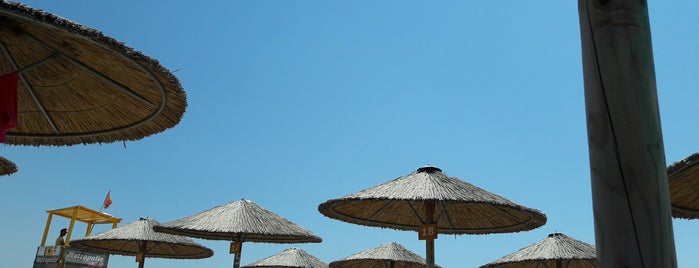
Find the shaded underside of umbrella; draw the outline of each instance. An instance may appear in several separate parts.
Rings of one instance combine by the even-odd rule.
[[[403,230],[417,230],[421,224],[430,223],[424,212],[427,206],[434,206],[433,222],[437,224],[437,233],[454,234],[482,234],[516,232],[534,229],[546,223],[546,216],[539,211],[516,204],[500,196],[484,190],[457,178],[449,177],[436,167],[423,167],[412,173],[362,191],[339,198],[329,200],[319,205],[319,211],[327,217],[361,225],[382,227]]]
[[[699,219],[699,153],[694,153],[686,158],[676,162],[668,167],[668,179],[673,218],[693,219]]]
[[[540,268],[544,267],[551,268],[590,268],[597,267],[596,260],[596,250],[593,245],[574,239],[566,235],[559,233],[548,234],[548,237],[532,245],[528,246],[488,264],[481,266],[481,268]]]
[[[135,256],[140,253],[144,253],[146,257],[181,259],[197,259],[210,257],[214,254],[212,250],[197,243],[186,237],[163,233],[155,232],[152,227],[160,223],[153,219],[141,219],[132,223],[123,226],[105,231],[95,235],[74,240],[70,242],[70,246],[84,250],[112,254]]]
[[[0,1],[0,74],[18,73],[19,79],[17,90],[18,114],[17,127],[8,130],[6,143],[25,145],[66,145],[135,140],[161,132],[178,124],[187,108],[186,96],[178,79],[155,60],[95,30],[40,10],[33,9],[22,4]]]
[[[426,260],[422,257],[399,244],[394,242],[386,244],[357,253],[336,261],[332,262],[328,265],[332,268],[364,268],[369,267],[384,268],[424,268],[426,265]]]
[[[298,248],[289,248],[279,253],[250,264],[241,267],[246,267],[253,268],[251,267],[260,268],[328,268],[327,264],[318,258]]]
[[[0,157],[0,176],[9,175],[14,173],[18,171],[16,164],[9,160],[1,156]]]
[[[154,227],[155,231],[213,240],[222,240],[242,242],[296,243],[322,242],[322,239],[311,232],[276,214],[248,200],[239,200],[201,212],[191,216],[159,225]]]

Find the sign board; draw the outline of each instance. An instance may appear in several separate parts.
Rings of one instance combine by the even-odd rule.
[[[143,262],[145,258],[145,253],[137,253],[135,257],[135,262]]]
[[[53,268],[57,267],[60,259],[60,255],[62,251],[62,246],[39,246],[37,250],[34,263],[33,268]]]
[[[424,224],[419,226],[418,225],[418,230],[419,240],[426,240],[430,239],[432,240],[437,239],[437,224]]]
[[[243,242],[231,242],[230,247],[230,254],[239,254],[241,253],[242,243]]]
[[[81,251],[76,249],[71,248],[67,248],[65,251],[63,268],[105,268],[107,267],[109,255],[105,254],[90,252]]]

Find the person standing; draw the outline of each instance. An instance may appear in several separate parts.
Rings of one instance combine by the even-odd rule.
[[[56,239],[55,245],[58,246],[64,246],[65,244],[64,236],[67,234],[67,230],[68,229],[64,228],[60,230],[60,234]]]

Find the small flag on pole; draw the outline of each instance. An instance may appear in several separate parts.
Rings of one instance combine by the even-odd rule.
[[[103,208],[105,209],[110,208],[108,207],[112,204],[112,200],[110,196],[111,191],[109,191],[103,203]]]

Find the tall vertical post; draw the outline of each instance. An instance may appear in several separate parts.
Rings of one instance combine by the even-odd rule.
[[[235,253],[234,258],[234,266],[232,267],[237,268],[241,267],[240,266],[240,257],[241,259],[240,253]]]
[[[45,228],[42,239],[40,246],[45,246],[47,237],[48,236],[49,228],[51,224],[53,213],[49,212],[45,227]]]
[[[671,217],[664,149],[659,113],[648,11],[646,0],[578,0],[581,36],[590,168],[598,267],[608,268],[627,267],[677,267]]]
[[[147,245],[148,241],[144,240],[140,242],[139,249],[139,254],[138,252],[136,258],[139,263],[138,266],[138,268],[144,268],[144,264],[146,257]]]
[[[434,238],[429,238],[425,240],[426,242],[426,268],[435,268],[434,247]],[[434,219],[435,201],[425,201],[425,219],[427,223],[434,224]]]
[[[233,266],[234,268],[238,268],[240,267],[240,263],[242,250],[243,238],[243,234],[241,233],[242,234],[238,234],[237,239],[235,239],[235,241],[231,243],[231,248],[230,252],[234,254],[234,261]]]

